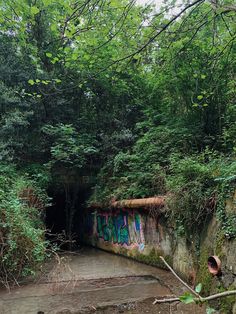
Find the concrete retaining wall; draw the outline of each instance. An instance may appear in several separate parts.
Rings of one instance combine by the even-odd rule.
[[[236,241],[219,238],[219,225],[214,217],[203,226],[202,230],[197,236],[197,243],[195,238],[190,240],[183,237],[177,236],[175,231],[161,213],[154,216],[150,215],[149,211],[140,209],[120,209],[106,210],[96,209],[98,210],[87,211],[82,222],[83,230],[83,241],[94,246],[105,250],[137,259],[150,264],[161,266],[159,256],[162,255],[169,261],[175,270],[186,279],[193,283],[195,282],[198,276],[199,270],[203,269],[206,273],[199,275],[204,277],[207,273],[207,259],[210,255],[219,255],[222,260],[223,266],[231,285],[236,283]],[[230,286],[226,282],[225,287]]]
[[[83,241],[89,244],[102,249],[127,256],[154,265],[163,266],[158,256],[162,255],[171,263],[177,272],[184,275],[187,279],[194,280],[195,276],[193,274],[195,273],[192,253],[191,255],[184,238],[176,237],[174,229],[167,225],[167,221],[162,214],[152,216],[147,210],[127,209],[114,210],[96,210],[90,211],[84,216],[83,227]]]
[[[191,284],[202,283],[206,294],[215,293],[221,291],[220,289],[236,289],[236,239],[227,239],[222,232],[221,227],[215,216],[205,222],[198,234],[192,234],[191,239],[184,237],[178,236],[176,231],[161,212],[148,210],[144,208],[122,209],[113,208],[106,210],[102,209],[86,210],[83,216],[84,220],[81,225],[83,241],[96,247],[115,253],[130,257],[152,265],[163,266],[158,256],[163,255],[166,259],[173,267],[175,271]],[[222,276],[218,278],[213,276],[208,272],[207,263],[208,257],[212,255],[218,255],[222,262]],[[234,195],[233,202],[227,202],[225,210],[236,213],[235,203],[236,195]],[[234,297],[229,302],[227,297],[225,308],[232,309],[232,304],[236,301]],[[224,313],[233,313],[229,312],[226,309]],[[156,215],[151,215],[153,211]]]

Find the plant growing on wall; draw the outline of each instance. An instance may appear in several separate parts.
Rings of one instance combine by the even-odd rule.
[[[166,266],[179,281],[186,287],[188,291],[187,291],[182,295],[178,297],[163,299],[156,299],[153,303],[153,304],[162,303],[183,302],[185,304],[195,303],[201,305],[208,302],[213,300],[227,297],[236,295],[236,290],[231,290],[222,292],[205,297],[203,297],[200,295],[202,288],[202,284],[200,283],[196,285],[195,289],[193,289],[175,273],[175,272],[165,260],[161,255],[160,258]],[[216,312],[213,308],[212,308],[208,306],[206,308],[206,314],[210,314]]]

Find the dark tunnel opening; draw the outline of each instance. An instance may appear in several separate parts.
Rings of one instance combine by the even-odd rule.
[[[66,223],[65,202],[65,195],[62,194],[64,193],[58,194],[60,193],[55,194],[49,193],[49,194],[52,199],[52,204],[51,206],[47,208],[45,221],[46,227],[50,232],[50,233],[55,234],[62,233],[66,228]]]
[[[51,190],[48,192],[51,199],[51,206],[46,209],[45,222],[46,230],[46,237],[52,244],[56,244],[60,249],[65,250],[75,250],[79,249],[82,244],[81,241],[81,232],[83,211],[85,210],[86,202],[88,198],[90,193],[90,189],[80,189],[76,195],[76,200],[72,208],[70,208],[70,204],[67,204],[67,199],[65,191],[57,191]],[[70,218],[70,215],[74,215],[71,222],[71,230],[68,230],[68,226]]]

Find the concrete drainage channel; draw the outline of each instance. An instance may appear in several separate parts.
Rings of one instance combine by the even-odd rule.
[[[204,311],[200,311],[195,307],[194,311],[185,306],[183,309],[174,305],[151,305],[156,297],[162,298],[183,292],[183,290],[169,272],[133,261],[126,258],[101,251],[93,249],[86,249],[76,255],[68,255],[62,259],[66,262],[59,267],[55,267],[50,271],[45,273],[45,276],[39,281],[35,283],[30,283],[18,288],[13,289],[10,293],[3,291],[0,292],[0,314],[61,314],[94,313],[164,313],[185,313],[204,313]]]
[[[134,303],[148,298],[154,297],[155,295],[164,296],[172,294],[167,287],[161,285],[157,279],[151,276],[143,275],[145,276],[136,276],[96,279],[94,280],[85,280],[50,282],[33,285],[27,285],[18,289],[14,289],[10,294],[6,293],[2,294],[1,299],[1,314],[16,314],[25,313],[29,314],[42,313],[88,313],[109,308],[126,309],[135,308]]]

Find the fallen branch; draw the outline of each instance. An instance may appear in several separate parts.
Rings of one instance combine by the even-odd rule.
[[[194,294],[195,296],[192,300],[192,301],[197,303],[201,303],[224,297],[230,296],[232,295],[236,295],[236,290],[225,291],[220,293],[218,293],[205,297],[203,297],[194,290],[185,282],[180,278],[166,261],[161,255],[160,258],[166,266],[172,273],[188,290],[192,292],[193,296]],[[159,299],[155,299],[154,303],[152,304],[163,303],[182,302],[181,298],[179,297],[175,297],[173,298]]]
[[[201,297],[201,299],[196,297],[197,298],[193,298],[194,303],[195,302],[199,302],[203,303],[204,302],[209,301],[220,298],[225,297],[232,295],[236,295],[236,290],[230,290],[232,291],[227,291],[215,294],[205,297]],[[177,302],[181,302],[180,298],[176,297],[177,298],[160,299],[156,299],[153,303],[153,304],[162,303],[168,303]]]
[[[161,255],[160,258],[166,266],[179,281],[192,293],[196,296],[201,299],[201,296],[194,290],[185,282],[181,279],[171,267],[165,260]]]
[[[153,305],[157,304],[158,303],[169,303],[176,302],[180,302],[180,299],[177,297],[173,298],[163,299],[155,299],[155,302],[154,300]]]

